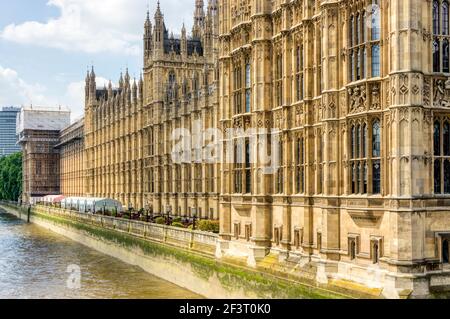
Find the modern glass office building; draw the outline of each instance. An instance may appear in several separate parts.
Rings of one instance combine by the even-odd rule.
[[[20,112],[20,108],[10,107],[4,107],[0,111],[0,157],[6,156],[21,151],[21,147],[17,144],[16,121],[17,114]]]

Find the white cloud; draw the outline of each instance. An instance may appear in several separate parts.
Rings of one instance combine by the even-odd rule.
[[[12,24],[5,27],[0,33],[0,37],[6,40],[23,44],[41,46],[71,51],[77,51],[91,53],[110,52],[129,55],[139,55],[141,51],[141,43],[144,19],[148,0],[49,0],[47,5],[56,7],[60,10],[60,14],[57,18],[53,18],[44,23],[33,21],[29,21],[18,25]],[[180,30],[183,19],[190,26],[194,7],[194,0],[187,1],[173,0],[164,0],[161,5],[168,27],[172,27],[176,31]],[[153,13],[156,0],[153,4],[151,9]]]
[[[0,65],[0,106],[24,106],[28,105],[43,106],[64,106],[69,108],[72,113],[72,120],[82,116],[84,112],[85,88],[85,81],[73,82],[67,85],[66,89],[60,94],[53,95],[46,87],[38,83],[30,84],[20,77],[17,71],[9,68],[5,68]],[[96,78],[97,87],[102,88],[108,85],[109,81],[105,78],[100,76]],[[113,86],[117,85],[113,83]]]
[[[33,104],[38,105],[55,104],[56,100],[47,97],[47,89],[43,86],[37,83],[33,84],[28,83],[22,79],[16,71],[12,69],[0,66],[0,105],[26,105]]]

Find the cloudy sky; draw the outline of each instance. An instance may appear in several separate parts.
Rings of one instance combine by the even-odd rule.
[[[12,1],[0,1],[0,106],[18,105],[68,106],[72,111],[72,119],[82,115],[84,96],[84,80],[88,66],[94,65],[98,78],[97,85],[102,86],[104,81],[111,80],[117,83],[120,73],[128,67],[131,76],[139,77],[142,67],[142,35],[147,6],[153,18],[156,6],[156,0],[16,0]],[[192,26],[192,18],[195,0],[161,0],[161,7],[165,17],[166,26],[177,35],[180,31],[183,20],[188,29]]]

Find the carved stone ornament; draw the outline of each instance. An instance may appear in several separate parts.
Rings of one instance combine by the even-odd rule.
[[[350,105],[350,113],[359,113],[365,111],[366,107],[366,100],[367,98],[366,93],[366,89],[364,85],[360,86],[358,86],[351,88],[348,90]]]
[[[433,98],[435,107],[450,107],[450,78],[445,81],[442,79],[438,79],[434,80],[434,94]]]

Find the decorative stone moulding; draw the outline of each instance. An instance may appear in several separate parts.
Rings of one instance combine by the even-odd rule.
[[[380,211],[357,210],[356,210],[349,210],[348,212],[351,217],[357,226],[360,227],[377,228],[380,224],[384,215],[384,212]]]

